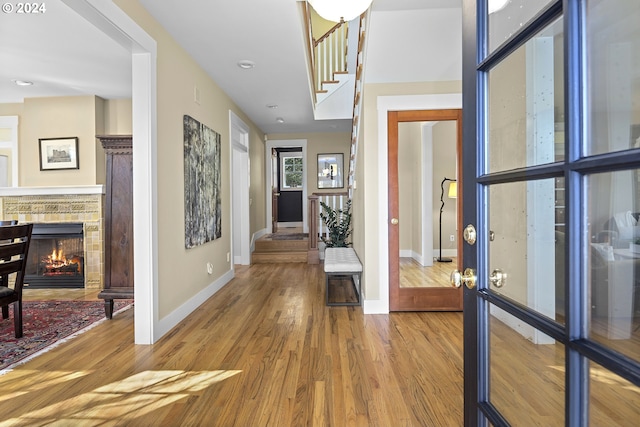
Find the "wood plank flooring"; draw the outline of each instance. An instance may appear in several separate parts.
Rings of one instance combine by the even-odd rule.
[[[238,268],[234,279],[153,347],[133,345],[133,310],[129,310],[0,377],[0,425],[40,426],[45,425],[224,426],[454,426],[462,424],[462,313],[399,313],[364,316],[360,307],[327,307],[324,303],[324,275],[321,265],[293,264],[272,264]]]
[[[452,262],[446,263],[434,262],[432,266],[422,266],[417,261],[412,258],[406,257],[400,257],[400,287],[404,288],[411,287],[451,287],[450,278],[452,271],[457,268],[457,257],[451,258]]]
[[[0,376],[0,426],[237,426],[242,427],[285,426],[462,426],[463,393],[462,312],[394,313],[387,315],[363,315],[361,307],[326,307],[322,264],[261,264],[237,269],[234,279],[152,347],[133,345],[133,310],[125,311],[72,340]],[[492,323],[492,399],[516,426],[564,425],[564,350],[560,344],[536,346],[498,321]],[[593,365],[590,412],[593,426],[635,426],[640,418],[640,393],[638,388]],[[79,299],[93,298],[92,293],[74,289],[67,297]],[[41,299],[43,291],[28,290],[29,298]]]

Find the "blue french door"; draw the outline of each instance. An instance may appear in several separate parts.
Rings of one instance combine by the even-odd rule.
[[[463,0],[463,130],[464,266],[452,279],[464,283],[465,373],[465,425],[640,426],[640,24],[640,0]]]

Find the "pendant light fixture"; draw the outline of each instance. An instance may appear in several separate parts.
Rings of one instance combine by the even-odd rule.
[[[371,4],[373,0],[308,0],[308,2],[321,17],[329,21],[338,22],[342,20],[346,22],[350,21],[357,17],[367,10]]]

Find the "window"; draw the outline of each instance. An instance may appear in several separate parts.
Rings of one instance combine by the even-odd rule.
[[[281,154],[281,190],[293,190],[302,189],[303,181],[303,159],[301,153]]]

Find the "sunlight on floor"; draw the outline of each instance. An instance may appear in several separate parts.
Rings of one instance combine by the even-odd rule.
[[[18,396],[33,392],[53,385],[80,378],[92,373],[87,371],[75,371],[71,372],[63,371],[51,371],[45,372],[30,370],[16,370],[12,377],[12,382],[2,382],[2,391],[8,393],[0,396],[0,402],[8,400]],[[22,379],[25,377],[39,378],[37,382],[25,387]],[[19,387],[19,389],[14,388]]]
[[[590,376],[592,381],[596,381],[604,384],[616,386],[633,392],[640,395],[640,388],[639,388],[630,382],[622,378],[613,372],[598,367],[590,366]],[[565,370],[564,366],[550,366],[550,368],[564,373]]]
[[[241,370],[192,372],[179,370],[169,371],[145,371],[120,381],[100,387],[92,391],[25,414],[20,417],[2,421],[0,426],[15,425],[40,425],[51,422],[61,425],[81,422],[98,424],[105,421],[113,422],[116,418],[119,422],[140,417],[166,405],[172,404],[206,388],[242,372]],[[83,375],[75,372],[57,373],[45,373],[30,371],[26,373],[44,379],[24,393],[55,383],[70,380],[72,375],[76,378]]]

